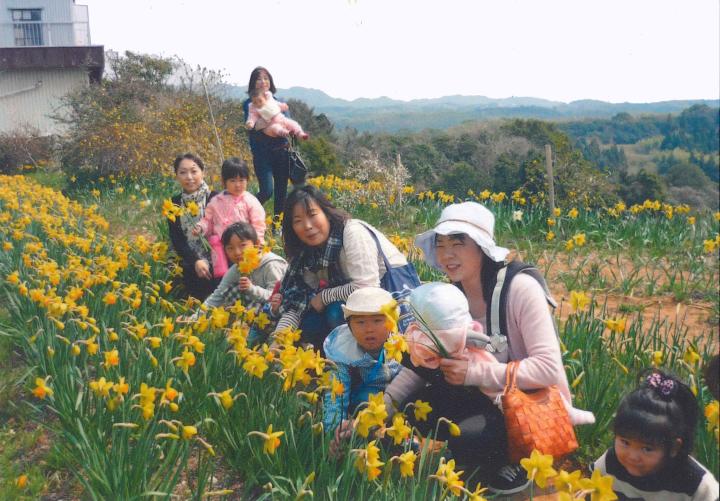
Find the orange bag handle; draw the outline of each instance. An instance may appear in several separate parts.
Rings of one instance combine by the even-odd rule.
[[[511,390],[517,389],[516,379],[517,373],[520,361],[515,360],[508,363],[506,369],[506,382],[504,392],[505,395]]]

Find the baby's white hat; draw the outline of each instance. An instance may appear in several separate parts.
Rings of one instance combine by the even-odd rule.
[[[465,296],[459,288],[451,284],[436,282],[431,282],[420,286],[412,290],[409,299],[415,315],[423,318],[415,318],[425,323],[430,330],[434,332],[464,327],[473,321],[469,311],[469,305]]]

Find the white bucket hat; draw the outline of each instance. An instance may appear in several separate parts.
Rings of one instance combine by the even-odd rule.
[[[463,327],[472,322],[473,320],[469,312],[469,307],[467,299],[460,289],[452,284],[437,282],[430,282],[422,285],[412,290],[409,297],[409,301],[415,311],[421,316],[423,321],[432,332],[443,331]]]
[[[415,245],[423,251],[425,261],[433,267],[441,269],[436,259],[435,244],[436,235],[466,234],[478,245],[489,258],[496,262],[503,262],[510,250],[497,246],[494,240],[494,215],[484,206],[475,202],[464,202],[450,205],[444,208],[434,229],[425,232],[415,237]]]
[[[341,306],[346,320],[353,315],[371,315],[382,314],[381,308],[391,302],[393,298],[391,294],[383,289],[376,287],[365,287],[356,290],[350,294],[345,305]]]

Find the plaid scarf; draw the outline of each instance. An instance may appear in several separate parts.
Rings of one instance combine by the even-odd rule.
[[[210,260],[210,251],[208,246],[203,244],[203,235],[194,236],[192,231],[195,226],[204,216],[207,198],[211,192],[204,180],[196,192],[189,193],[181,192],[181,203],[182,207],[186,207],[190,202],[195,202],[199,209],[197,216],[192,216],[185,210],[180,217],[180,226],[187,239],[190,248],[200,257]]]
[[[304,272],[310,272],[317,273],[325,270],[327,274],[329,287],[334,287],[350,282],[342,273],[339,267],[338,258],[343,245],[343,238],[344,224],[331,226],[329,237],[325,245],[318,248],[306,248],[290,262],[280,289],[283,295],[283,301],[280,312],[293,311],[302,316],[309,307],[310,300],[317,291],[309,286],[304,279]]]

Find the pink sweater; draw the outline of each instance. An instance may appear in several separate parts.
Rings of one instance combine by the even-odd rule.
[[[264,235],[266,227],[265,219],[266,215],[263,207],[255,196],[247,191],[236,197],[225,191],[215,196],[207,205],[204,216],[199,223],[206,237],[216,234],[221,237],[226,228],[236,222],[247,222],[253,226],[257,234],[260,244],[264,244]]]
[[[492,362],[476,360],[470,361],[465,379],[465,386],[475,386],[492,398],[500,397],[504,389],[506,378],[507,356],[511,360],[521,360],[517,372],[516,381],[519,388],[524,390],[535,389],[556,385],[562,394],[572,421],[576,424],[586,424],[595,422],[592,413],[572,408],[572,399],[561,356],[559,344],[543,290],[536,280],[526,274],[517,274],[511,283],[508,294],[507,309],[507,322],[509,347],[509,353],[505,352],[505,360]],[[387,388],[393,399],[398,400],[423,385],[422,379],[410,370],[403,370]],[[487,326],[485,317],[474,319],[481,323],[487,332]]]

